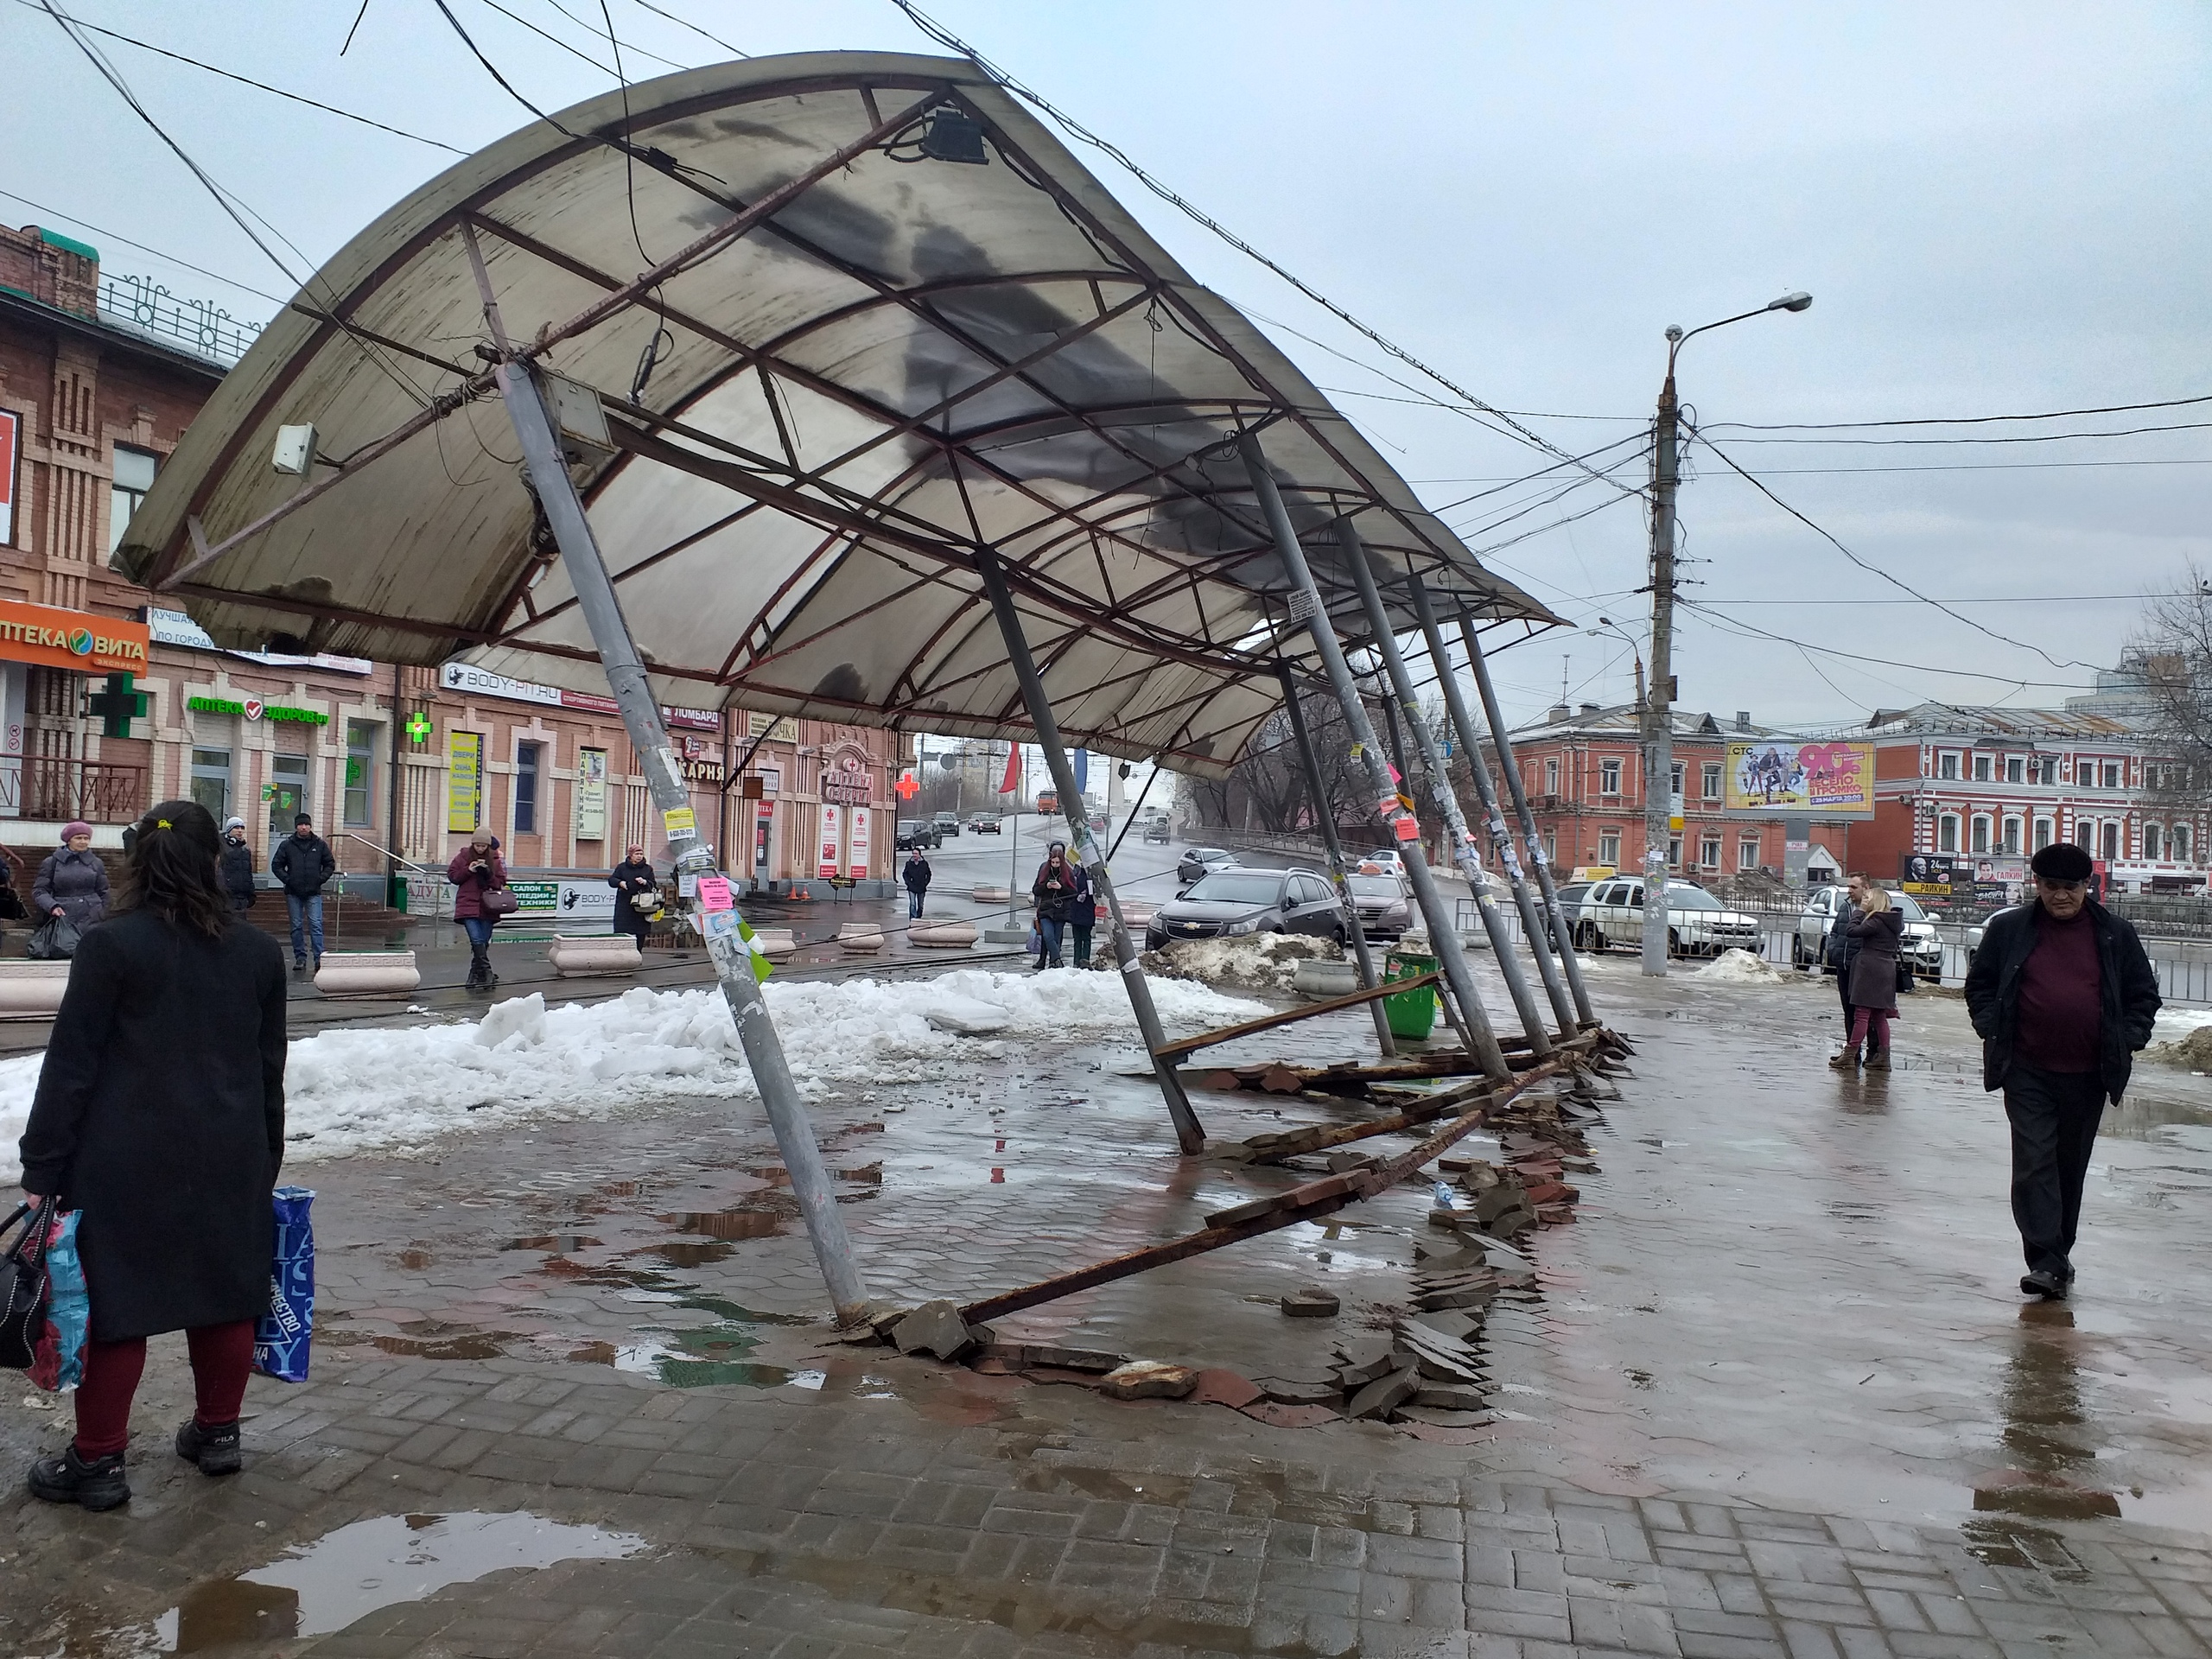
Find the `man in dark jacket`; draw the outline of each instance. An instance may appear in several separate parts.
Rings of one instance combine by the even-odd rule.
[[[1851,937],[1849,924],[1856,918],[1863,896],[1865,877],[1854,874],[1849,878],[1845,894],[1840,897],[1824,944],[1825,963],[1837,973],[1846,1046],[1829,1064],[1838,1069],[1849,1069],[1857,1046],[1850,1037],[1854,1012],[1851,995],[1853,969],[1859,949],[1859,941]]]
[[[931,867],[919,848],[916,847],[912,851],[902,873],[903,882],[909,894],[909,919],[919,918],[923,914],[925,897],[932,875]]]
[[[251,907],[256,899],[252,853],[243,819],[232,816],[224,824],[220,867],[223,883],[234,912],[242,912]]]
[[[2132,1070],[2132,1053],[2147,1045],[2161,1001],[2153,969],[2133,926],[2087,897],[2093,863],[2086,849],[2063,842],[2044,849],[2031,860],[2035,899],[1992,917],[1964,983],[1974,1028],[1984,1039],[1985,1088],[2003,1092],[2012,1140],[2012,1204],[2029,1272],[2019,1281],[2023,1294],[2063,1299],[2075,1274],[2069,1257],[2075,1238],[2085,1177],[2103,1105],[2120,1099]]]
[[[286,893],[295,972],[307,971],[311,942],[314,969],[319,970],[323,952],[323,888],[335,870],[335,861],[328,844],[313,832],[311,816],[302,811],[296,816],[293,835],[281,841],[273,853],[270,867]],[[303,940],[303,921],[307,936]]]

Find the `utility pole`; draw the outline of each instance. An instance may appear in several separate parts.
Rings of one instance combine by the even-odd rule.
[[[1645,809],[1644,893],[1641,966],[1645,976],[1665,976],[1669,961],[1669,913],[1665,899],[1669,844],[1672,831],[1671,649],[1675,595],[1675,496],[1678,477],[1678,406],[1674,371],[1674,349],[1683,337],[1679,327],[1669,327],[1669,365],[1657,405],[1651,539],[1651,616],[1649,679],[1642,699]]]

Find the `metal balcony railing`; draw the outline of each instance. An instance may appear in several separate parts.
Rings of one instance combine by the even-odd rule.
[[[234,319],[228,312],[204,301],[177,296],[149,279],[130,275],[102,276],[98,287],[98,308],[105,321],[226,367],[234,365],[258,337],[262,325]]]
[[[15,809],[11,816],[35,820],[80,820],[93,823],[127,823],[139,817],[149,804],[146,767],[65,758],[0,756],[0,809]]]

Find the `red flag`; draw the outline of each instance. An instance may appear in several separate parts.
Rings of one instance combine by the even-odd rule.
[[[998,792],[1003,795],[1015,792],[1020,787],[1021,750],[1019,743],[1010,746],[1007,768]]]

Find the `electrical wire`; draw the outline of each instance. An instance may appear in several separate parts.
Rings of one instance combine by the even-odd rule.
[[[632,56],[646,58],[679,72],[689,69],[692,66],[670,59],[637,46],[632,41],[627,47]],[[558,0],[544,0],[546,3],[579,26],[596,36],[599,32],[585,19],[570,11]],[[606,22],[606,31],[616,60],[615,67],[618,76],[621,73],[620,55],[624,44],[616,40],[610,16]],[[605,14],[606,7],[602,3],[601,10]]]
[[[68,21],[75,27],[268,93],[391,134],[459,156],[468,155],[467,150],[253,79],[121,33],[71,17]],[[18,3],[37,12],[48,10],[39,0],[16,0]]]
[[[50,215],[79,226],[107,240],[125,245],[200,275],[284,306],[288,302],[285,296],[270,293],[232,277],[219,273],[105,228],[62,210],[54,208],[10,191],[0,190],[0,196],[16,201],[40,213]]]
[[[2212,393],[2175,399],[2033,413],[1808,423],[1715,423],[1714,429],[1781,431],[1796,430],[1831,430],[1908,426],[1960,425],[2048,420],[2189,406],[2212,402]]]
[[[370,0],[362,0],[353,23],[349,28],[339,54],[341,58],[346,54],[362,22],[365,18]]]
[[[1831,438],[1785,437],[1754,437],[1732,438],[1731,442],[1750,444],[1775,444],[1871,447],[1911,447],[2051,443],[2212,429],[2212,422],[2190,422],[2103,431],[2072,432],[1979,436],[1911,438],[1834,437]]]
[[[1705,612],[1702,602],[1678,594],[1676,603],[1700,613],[1717,625],[1751,636],[1849,661],[1921,672],[1978,679],[2002,684],[2080,691],[2092,690],[2094,687],[2076,682],[2046,682],[1995,673],[1945,668],[1923,662],[1904,662],[1802,642],[1737,619]],[[2059,664],[2094,669],[2094,664]]]
[[[622,67],[620,44],[616,37],[607,0],[599,0],[614,62],[615,73],[620,83],[624,121],[623,127],[626,198],[633,240],[643,260],[649,268],[656,263],[644,246],[637,218],[629,87]],[[653,349],[658,361],[658,334],[648,349]],[[642,372],[651,374],[650,363]]]
[[[739,59],[749,59],[753,55],[737,48],[690,21],[645,0],[632,0],[642,9],[688,29]]]
[[[610,68],[545,29],[511,10],[496,0],[480,0],[483,4],[599,71],[602,74],[613,74]]]

